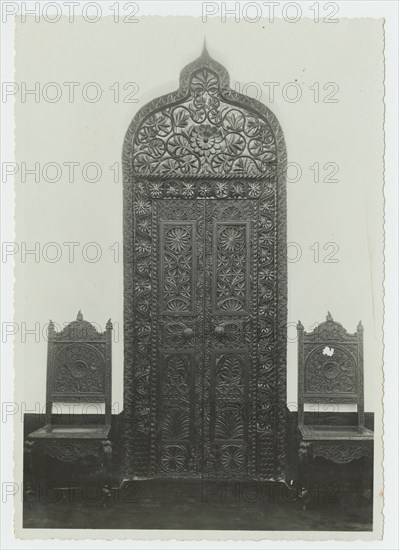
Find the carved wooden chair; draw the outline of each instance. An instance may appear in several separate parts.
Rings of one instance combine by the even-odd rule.
[[[111,426],[111,348],[112,324],[110,319],[107,323],[105,332],[99,332],[92,324],[84,320],[80,310],[76,319],[59,332],[55,331],[53,321],[49,323],[48,340],[46,406],[45,426],[29,434],[25,446],[29,462],[32,449],[39,445],[40,451],[62,461],[69,462],[92,455],[101,457],[103,463],[109,466],[112,455],[112,449],[109,437]],[[105,403],[105,415],[99,415],[100,423],[84,423],[76,422],[80,415],[53,415],[53,407],[54,403],[82,404]]]
[[[310,332],[305,332],[300,320],[297,325],[298,343],[298,424],[300,439],[298,460],[302,472],[301,476],[304,480],[303,468],[315,457],[320,456],[337,463],[346,463],[364,456],[373,458],[373,432],[366,428],[364,424],[363,352],[363,327],[360,321],[356,333],[350,334],[338,323],[334,321],[329,311],[326,320]],[[357,423],[352,425],[328,424],[313,423],[305,424],[305,404],[332,405],[336,408],[341,404],[357,404]],[[337,420],[337,412],[331,416]]]

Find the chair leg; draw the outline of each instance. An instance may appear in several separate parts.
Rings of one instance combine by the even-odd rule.
[[[34,441],[28,440],[27,439],[24,443],[24,461],[26,461],[24,465],[24,469],[25,469],[27,475],[33,474],[32,473],[32,454],[34,443]]]
[[[299,484],[300,489],[299,496],[302,501],[302,508],[305,512],[307,509],[311,499],[309,477],[309,466],[311,465],[312,457],[312,447],[311,443],[301,441],[299,446],[298,453],[298,462]]]
[[[103,460],[103,466],[106,470],[107,473],[110,473],[112,468],[112,445],[111,441],[107,440],[106,440],[102,442]]]
[[[109,483],[111,478],[112,472],[112,444],[110,440],[106,440],[102,442],[102,466],[104,470],[105,475],[104,476],[105,483],[102,487],[102,505],[105,509],[109,504],[111,500],[112,495],[112,491],[111,487]]]
[[[101,488],[102,502],[102,506],[103,508],[107,508],[111,501],[112,497],[112,489],[110,485],[106,484]]]

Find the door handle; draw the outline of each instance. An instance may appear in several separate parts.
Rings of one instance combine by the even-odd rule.
[[[189,327],[185,327],[182,333],[184,338],[187,340],[191,339],[194,335],[194,331],[190,328]]]
[[[214,332],[215,335],[220,338],[224,336],[225,332],[225,330],[224,326],[220,325],[215,327]]]

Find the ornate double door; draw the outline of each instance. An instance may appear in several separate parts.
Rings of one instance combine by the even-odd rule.
[[[160,477],[196,477],[271,480],[284,479],[286,452],[285,404],[286,400],[286,333],[287,309],[285,147],[282,131],[274,114],[264,105],[231,89],[228,72],[205,51],[181,71],[179,89],[146,104],[137,112],[126,133],[123,150],[124,186],[124,411],[123,463],[125,479]]]
[[[256,430],[257,280],[257,261],[256,257],[258,200],[215,200],[197,199],[193,200],[160,200],[154,205],[153,224],[153,245],[158,252],[157,290],[152,296],[155,315],[153,328],[157,351],[156,396],[156,436],[155,447],[157,476],[224,477],[248,477],[255,462],[256,444],[254,435]]]

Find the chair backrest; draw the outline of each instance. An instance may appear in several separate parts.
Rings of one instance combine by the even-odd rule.
[[[47,379],[46,402],[46,423],[51,424],[53,402],[75,403],[105,403],[105,424],[111,425],[111,408],[112,328],[111,319],[107,322],[105,332],[100,332],[90,323],[84,320],[81,312],[79,311],[76,319],[59,332],[55,331],[54,324],[50,319],[48,335]]]
[[[311,332],[305,332],[300,320],[297,325],[298,343],[298,421],[299,425],[304,425],[304,405],[313,403],[324,404],[357,404],[358,426],[364,426],[363,354],[363,327],[360,320],[355,334],[349,334],[342,325],[334,321],[329,311],[326,320],[320,324]]]

